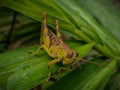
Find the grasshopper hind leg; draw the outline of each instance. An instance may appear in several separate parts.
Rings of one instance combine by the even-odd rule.
[[[39,47],[35,52],[31,51],[30,52],[34,55],[38,54],[41,48],[45,49],[48,48],[47,51],[49,52],[49,50],[48,50],[50,46],[50,37],[48,28],[46,22],[46,14],[45,11],[42,15],[42,26],[40,39],[40,43]],[[47,48],[44,48],[45,47]],[[49,55],[50,55],[51,54],[49,54]]]
[[[48,49],[50,46],[50,39],[49,30],[47,26],[46,19],[46,13],[44,12],[42,16],[42,27],[41,31],[40,44],[40,45],[44,44]]]
[[[61,34],[59,30],[59,23],[57,19],[55,22],[56,29],[56,33],[57,37],[61,38]]]

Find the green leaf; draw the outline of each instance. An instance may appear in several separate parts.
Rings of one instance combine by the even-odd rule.
[[[0,54],[0,88],[3,90],[10,89],[8,90],[13,90],[17,89],[20,90],[24,90],[29,89],[35,86],[36,85],[40,84],[40,83],[44,81],[47,76],[48,69],[47,68],[47,63],[48,63],[50,59],[47,55],[43,55],[43,53],[42,51],[39,57],[35,56],[34,56],[30,53],[28,53],[28,50],[35,50],[35,47],[29,47],[27,48],[23,48],[7,52],[6,53]]]
[[[79,68],[78,68],[72,72],[70,72],[70,73],[59,80],[47,89],[48,90],[57,90],[55,89],[60,90],[103,90],[106,84],[110,77],[113,73],[113,72],[116,68],[117,64],[116,65],[116,60],[112,60],[108,63],[109,62],[104,62],[104,60],[99,58],[100,59],[92,60],[98,63],[100,63],[104,65],[105,66],[99,66],[88,63],[87,63],[83,65],[82,65],[81,69]]]
[[[115,37],[120,41],[120,30],[119,32],[120,28],[120,24],[119,26],[120,20],[120,10],[118,9],[116,4],[115,3],[115,2],[118,3],[120,2],[109,0],[93,0],[92,2],[89,0],[86,1],[86,2],[83,0],[78,0],[78,2],[80,5],[81,6],[87,10],[97,19],[100,24],[106,28],[106,30],[107,30]]]
[[[76,52],[77,50],[79,54],[78,53],[78,57],[79,59],[86,55],[86,53],[88,53],[94,45],[94,43],[91,43],[87,44],[83,46],[76,48],[75,47]]]
[[[83,47],[87,47],[87,50],[83,49],[77,50],[80,58],[89,51],[89,48],[91,48],[94,41],[94,47],[100,52],[104,55],[110,58],[120,57],[120,47],[119,49],[120,44],[118,40],[119,36],[119,25],[116,20],[119,20],[119,13],[114,14],[110,12],[116,10],[112,4],[107,1],[99,0],[91,2],[88,0],[86,2],[82,0],[65,0],[67,1],[61,0],[18,0],[20,1],[14,0],[0,0],[1,6],[7,7],[33,19],[41,22],[41,16],[44,11],[47,13],[47,22],[51,27],[55,27],[54,22],[57,18],[58,19],[60,23],[60,29],[64,30],[73,34],[79,39],[80,39],[88,43],[90,43],[90,45],[83,46]],[[19,89],[23,90],[25,89],[29,89],[39,84],[43,83],[46,78],[47,78],[48,72],[47,65],[49,61],[51,58],[46,55],[44,51],[42,52],[37,56],[31,56],[31,54],[28,54],[27,51],[32,48],[28,47],[28,50],[27,48],[19,50],[7,52],[0,55],[0,87],[6,89],[10,88],[10,89],[14,90],[15,89]],[[113,68],[109,70],[105,68],[97,71],[96,72],[97,68],[96,66],[93,70],[90,69],[94,66],[90,66],[84,70],[91,71],[93,72],[87,73],[81,73],[82,71],[79,74],[82,75],[83,79],[80,77],[74,75],[76,75],[79,73],[75,72],[75,74],[68,75],[70,80],[67,84],[71,85],[69,86],[75,85],[72,88],[66,87],[70,89],[75,88],[93,90],[97,89],[102,90],[104,87],[109,78],[115,69],[116,65],[116,60],[112,60],[109,65],[111,65]],[[73,77],[74,76],[75,80],[76,81],[80,79],[80,85],[82,86],[78,86],[77,87],[78,83],[70,82]],[[54,65],[52,69],[53,73],[57,71],[58,66]],[[70,44],[73,49],[74,47],[79,48],[79,45],[75,43],[76,44]],[[106,9],[106,8],[107,3],[111,8],[112,9]],[[62,81],[64,85],[66,85],[65,81]],[[31,36],[29,37],[28,35],[27,40],[31,38]],[[98,10],[102,7],[101,6],[103,7],[102,10]],[[101,7],[97,9],[97,6]],[[61,85],[59,82],[58,86]],[[82,82],[83,80],[83,84],[81,84]],[[34,46],[33,48],[35,51]],[[93,10],[90,9],[92,8]],[[99,22],[101,21],[102,23]],[[88,77],[91,76],[93,77]],[[85,79],[85,84],[84,82]]]
[[[37,48],[35,45],[34,47],[30,47],[22,48],[14,50],[13,50],[3,53],[0,54],[0,89],[4,90],[9,89],[9,90],[13,90],[17,89],[18,90],[22,90],[31,89],[31,88],[36,86],[44,82],[45,82],[46,79],[48,75],[48,70],[47,66],[49,61],[53,59],[49,57],[44,50],[41,50],[39,54],[36,56],[35,56],[27,51],[31,50],[35,51]],[[87,53],[93,45],[93,43],[89,44],[82,45],[82,43],[73,41],[67,41],[68,44],[69,42],[70,47],[74,47],[79,48],[79,50],[77,49],[75,50],[79,53],[78,54],[80,53],[81,56],[80,57],[87,54]],[[53,65],[51,68],[51,70],[53,73],[57,72],[58,67],[57,65]],[[84,51],[82,55],[82,50]],[[80,48],[81,47],[83,48]]]
[[[77,0],[78,1],[72,0],[65,0],[67,1],[61,0],[43,0],[45,1],[37,0],[32,1],[34,0],[29,1],[23,0],[18,1],[10,0],[1,0],[0,2],[6,7],[10,8],[21,13],[38,21],[41,21],[41,16],[44,11],[47,13],[47,18],[48,24],[54,27],[54,23],[52,23],[56,20],[54,19],[58,19],[60,23],[60,28],[64,30],[68,31],[74,34],[86,42],[88,42],[89,43],[94,41],[95,43],[94,47],[104,55],[111,58],[118,57],[120,56],[120,49],[119,47],[120,43],[113,37],[111,33],[110,33],[96,21],[97,20],[78,3],[81,3]],[[32,6],[32,11],[31,9]],[[107,19],[109,19],[108,17]]]
[[[115,71],[115,72],[109,80],[109,81],[106,86],[105,89],[110,90],[119,90],[120,88],[120,74],[119,69]]]
[[[73,31],[73,33],[80,37],[85,41],[87,42],[91,42],[91,40],[95,42],[95,47],[96,47],[98,51],[102,52],[102,54],[107,55],[105,56],[112,57],[119,56],[120,54],[120,50],[119,46],[120,44],[116,39],[116,38],[111,35],[113,34],[111,34],[97,22],[95,18],[88,12],[78,3],[80,3],[79,0],[75,1],[76,0],[66,0],[64,3],[64,0],[55,0],[56,4],[58,4],[63,10],[67,12],[67,14],[65,12],[66,16],[68,14],[73,18],[71,21],[72,23],[74,19],[76,23],[74,23],[77,27],[78,28],[74,27],[78,30],[73,30],[71,32]],[[87,38],[88,36],[89,38],[89,39]],[[114,56],[113,54],[114,51]],[[86,34],[86,38],[85,36]],[[105,49],[102,49],[103,48]]]

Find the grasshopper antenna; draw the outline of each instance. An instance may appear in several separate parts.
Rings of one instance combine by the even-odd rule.
[[[97,63],[98,62],[93,62],[89,60],[84,59],[80,59],[80,61],[88,62],[92,64],[94,64],[100,66],[105,66],[105,65]]]
[[[84,61],[82,62],[87,62],[95,65],[102,66],[106,66],[106,65],[95,62],[93,62],[89,60],[84,59],[80,59],[78,63],[80,65],[81,62]],[[107,65],[107,68],[112,69],[112,67],[108,67]]]

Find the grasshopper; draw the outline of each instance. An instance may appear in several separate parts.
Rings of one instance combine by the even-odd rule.
[[[77,52],[68,47],[63,41],[62,36],[59,30],[59,24],[57,19],[55,22],[55,27],[56,33],[54,33],[47,27],[46,18],[46,14],[45,11],[42,15],[42,27],[41,31],[40,44],[39,48],[34,52],[33,53],[34,55],[38,53],[41,48],[42,48],[47,52],[49,56],[53,58],[53,60],[48,63],[48,71],[50,66],[59,62],[62,62],[63,64],[70,65],[75,61],[78,55]],[[49,75],[48,78],[50,78],[51,73],[49,71]]]
[[[78,57],[78,53],[70,48],[69,49],[68,45],[65,44],[62,38],[62,36],[59,30],[59,24],[57,19],[55,22],[55,27],[56,33],[54,33],[49,29],[51,28],[48,28],[46,21],[46,15],[45,11],[42,15],[42,26],[41,31],[40,44],[38,49],[35,52],[31,52],[35,55],[39,52],[42,47],[45,50],[49,56],[53,58],[53,60],[48,63],[48,68],[49,72],[48,77],[46,81],[48,81],[50,79],[51,75],[51,73],[49,69],[50,67],[51,66],[59,62],[61,62],[66,65],[71,66],[72,66],[73,62],[76,61],[77,57]],[[79,61],[87,62],[101,66],[105,66],[105,65],[93,62],[88,60],[82,59]]]

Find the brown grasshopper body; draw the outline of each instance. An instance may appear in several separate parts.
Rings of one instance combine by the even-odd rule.
[[[77,52],[71,49],[64,43],[61,35],[59,31],[58,22],[56,19],[55,26],[56,24],[56,28],[55,31],[56,29],[56,34],[51,31],[47,26],[46,21],[46,15],[47,14],[43,13],[42,18],[42,25],[41,34],[40,41],[40,45],[39,50],[38,48],[36,52],[33,52],[33,54],[37,54],[42,47],[46,52],[47,52],[50,57],[54,58],[53,60],[48,63],[48,70],[50,66],[58,62],[62,62],[64,64],[71,65],[76,58],[77,56]]]

